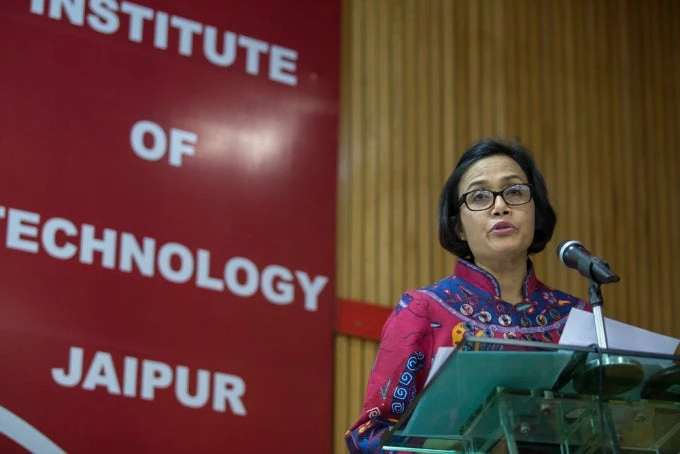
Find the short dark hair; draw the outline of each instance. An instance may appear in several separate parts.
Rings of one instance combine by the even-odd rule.
[[[553,234],[556,223],[556,215],[548,199],[547,188],[543,177],[538,169],[530,152],[517,142],[507,143],[499,139],[485,139],[466,150],[459,160],[446,182],[442,190],[439,207],[439,238],[441,246],[456,256],[464,258],[472,257],[472,253],[467,242],[459,239],[456,233],[456,229],[459,225],[459,202],[458,186],[463,175],[473,164],[482,159],[499,154],[507,156],[514,160],[523,170],[533,188],[533,196],[535,204],[535,231],[533,241],[528,250],[530,254],[542,251],[550,240]]]

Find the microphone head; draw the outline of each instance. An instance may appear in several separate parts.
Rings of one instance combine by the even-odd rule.
[[[565,261],[565,255],[568,249],[574,246],[584,248],[583,244],[576,240],[566,240],[561,242],[558,246],[556,250],[559,260],[564,264],[568,266]]]

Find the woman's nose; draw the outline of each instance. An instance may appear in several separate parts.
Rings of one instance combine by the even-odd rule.
[[[503,198],[499,193],[495,198],[494,203],[492,207],[493,208],[492,213],[494,215],[498,215],[505,214],[509,213],[509,208],[507,204]]]

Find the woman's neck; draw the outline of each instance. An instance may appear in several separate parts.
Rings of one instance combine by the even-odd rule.
[[[527,272],[527,256],[511,261],[500,261],[492,262],[475,260],[475,264],[492,275],[496,280],[500,288],[501,298],[505,301],[512,303],[521,302],[525,296],[523,293],[523,284],[526,278]]]

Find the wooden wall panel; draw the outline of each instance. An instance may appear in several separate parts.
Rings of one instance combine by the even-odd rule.
[[[437,216],[438,193],[461,153],[472,143],[485,136],[517,137],[532,150],[545,176],[558,217],[558,227],[545,252],[533,257],[540,277],[548,284],[587,298],[587,281],[558,262],[554,249],[562,239],[580,239],[594,254],[607,259],[623,281],[603,289],[606,316],[680,338],[679,311],[673,297],[680,294],[674,258],[680,257],[680,161],[678,157],[680,142],[680,3],[673,0],[343,0],[340,149],[338,186],[337,297],[392,307],[403,290],[426,285],[450,272],[456,260],[438,247]],[[336,339],[335,370],[334,452],[345,452],[342,434],[359,413],[367,378],[378,343],[338,334]]]

